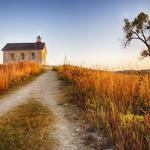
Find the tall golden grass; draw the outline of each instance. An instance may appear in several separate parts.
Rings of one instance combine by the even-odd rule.
[[[72,92],[73,100],[82,107],[85,113],[86,119],[95,127],[102,130],[108,137],[112,139],[116,148],[120,150],[146,150],[150,149],[150,74],[143,75],[137,74],[127,74],[104,71],[101,71],[89,69],[69,65],[59,66],[58,70],[61,75],[66,82],[72,87]]]
[[[0,65],[0,91],[2,91],[6,90],[10,87],[12,83],[18,81],[22,81],[31,76],[39,73],[43,71],[43,66],[35,62],[25,61],[21,62],[17,62],[12,64],[8,64]]]

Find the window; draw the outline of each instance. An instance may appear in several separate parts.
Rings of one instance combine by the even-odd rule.
[[[25,58],[25,54],[23,53],[21,53],[21,60],[24,60]]]
[[[15,54],[14,53],[10,53],[10,59],[13,60],[15,59]]]
[[[32,60],[36,59],[35,58],[35,54],[36,53],[32,52],[31,55]]]

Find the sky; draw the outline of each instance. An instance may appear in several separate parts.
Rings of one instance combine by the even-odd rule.
[[[150,14],[150,0],[0,0],[0,50],[4,47],[6,43],[13,42],[35,42],[38,35],[42,37],[43,42],[46,42],[48,54],[47,55],[47,64],[53,65],[63,64],[65,56],[69,62],[76,65],[93,66],[99,66],[116,68],[123,67],[121,68],[132,67],[138,67],[143,69],[150,68],[150,57],[143,60],[139,60],[140,53],[144,45],[137,43],[130,44],[132,45],[127,48],[123,47],[124,34],[123,29],[124,21],[123,23],[124,18],[134,19],[141,11]],[[2,63],[2,52],[0,52],[0,63]]]

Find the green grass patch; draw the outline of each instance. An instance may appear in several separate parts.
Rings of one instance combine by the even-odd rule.
[[[26,104],[22,104],[24,105],[19,106],[12,111],[1,117],[0,118],[0,149],[5,150],[11,150],[13,149],[18,150],[22,149],[23,150],[29,150],[48,149],[52,149],[54,141],[56,140],[54,138],[50,136],[50,134],[52,130],[54,122],[54,118],[53,114],[49,109],[48,107],[44,106],[39,102],[33,99],[32,99]]]
[[[52,69],[52,71],[58,71],[59,70],[59,66],[53,66]]]

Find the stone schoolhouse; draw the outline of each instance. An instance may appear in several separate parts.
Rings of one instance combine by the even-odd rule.
[[[3,62],[4,64],[9,63],[13,63],[19,61],[35,61],[41,64],[45,65],[46,63],[46,56],[47,52],[46,45],[45,43],[41,41],[41,37],[39,36],[38,35],[37,40],[35,43],[7,43],[5,47],[2,49],[3,53]]]

